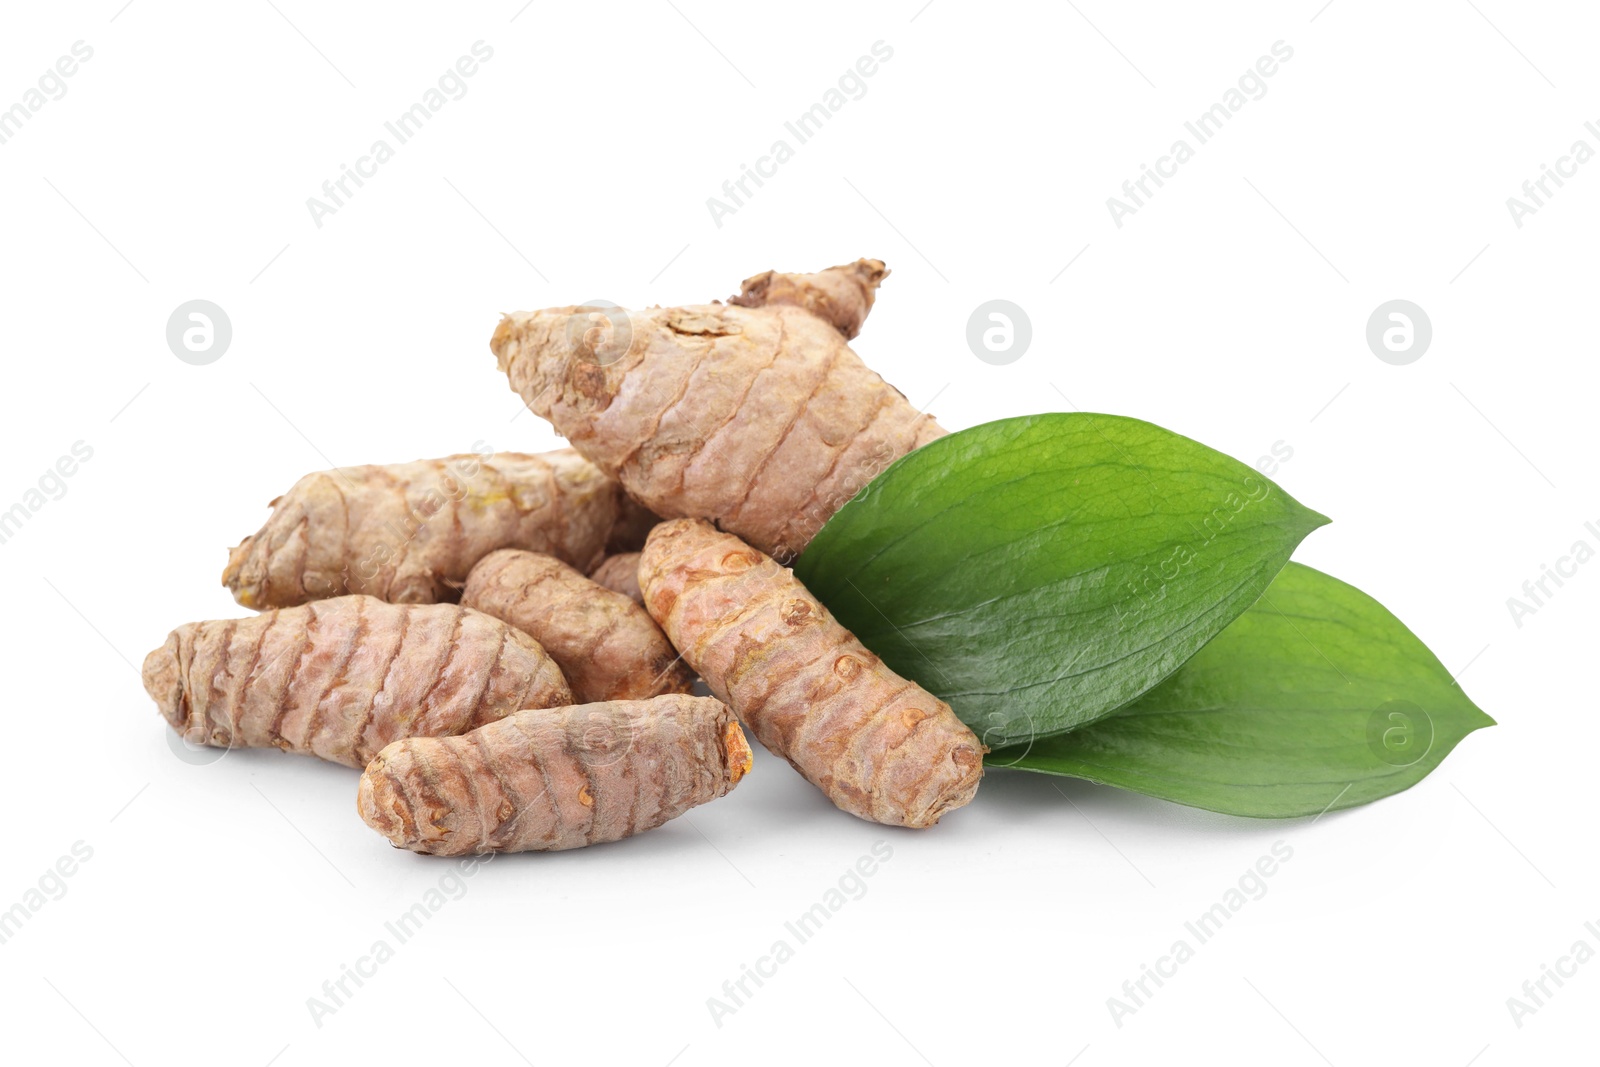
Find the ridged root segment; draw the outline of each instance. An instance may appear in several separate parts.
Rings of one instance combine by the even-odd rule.
[[[463,605],[489,614],[532,636],[560,666],[578,703],[612,700],[644,699],[665,693],[688,693],[693,678],[668,639],[644,609],[624,595],[605,588],[555,558],[539,553],[507,549],[488,554],[470,573],[462,598]]]
[[[514,453],[470,454],[393,465],[349,467],[305,476],[272,504],[273,512],[263,527],[232,550],[222,579],[240,604],[253,608],[285,607],[351,593],[369,594],[394,603],[454,603],[472,565],[498,547],[516,547],[546,552],[583,569],[599,562],[610,538],[637,548],[655,518],[627,499],[620,486],[570,448],[540,455]]]
[[[244,619],[188,623],[172,632],[163,646],[149,654],[143,665],[144,686],[170,725],[191,742],[216,747],[273,747],[362,768],[386,745],[400,738],[458,734],[523,709],[571,704],[571,693],[557,665],[533,639],[489,615],[451,605],[393,605],[366,596],[345,596]]]
[[[853,263],[836,266],[817,273],[786,273],[767,271],[744,280],[739,294],[728,299],[730,304],[746,307],[789,305],[803,308],[833,325],[847,341],[857,336],[874,302],[876,290],[890,272],[881,260],[860,259]]]
[[[707,518],[784,562],[794,558],[835,511],[895,460],[946,432],[864,364],[832,324],[802,307],[780,304],[751,308],[717,305],[612,312],[606,323],[608,342],[598,350],[590,345],[592,309],[573,307],[516,313],[502,320],[490,344],[514,389],[580,451],[658,516]]]
[[[984,746],[944,702],[889,669],[826,611],[792,574],[769,557],[701,520],[676,520],[655,528],[643,552],[639,575],[648,610],[715,694],[728,702],[765,747],[784,758],[843,810],[874,822],[920,828],[933,825],[945,813],[970,802],[980,783]]]
[[[397,847],[437,855],[560,850],[621,839],[656,827],[694,807],[730,792],[750,767],[750,752],[732,711],[718,700],[673,694],[642,701],[616,701],[518,713],[459,737],[410,739],[387,746],[365,770],[358,789],[357,808],[364,820]]]
[[[626,596],[635,603],[642,607],[644,602],[638,581],[638,565],[641,553],[632,552],[607,557],[591,572],[590,578],[598,584]]]

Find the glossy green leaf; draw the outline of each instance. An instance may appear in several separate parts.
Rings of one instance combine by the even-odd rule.
[[[1133,418],[1072,412],[995,421],[942,438],[899,460],[834,515],[797,562],[796,573],[836,616],[894,669],[944,698],[990,747],[1064,731],[1101,718],[1145,692],[1177,668],[1256,600],[1306,534],[1329,520],[1304,507],[1256,470],[1192,440]]]
[[[1426,646],[1381,604],[1352,586],[1303,565],[1289,563],[1258,602],[1165,682],[1110,718],[1074,732],[991,753],[990,762],[1082,778],[1220,812],[1261,817],[1300,816],[1359,805],[1404,790],[1431,773],[1462,738],[1494,721],[1472,703]]]

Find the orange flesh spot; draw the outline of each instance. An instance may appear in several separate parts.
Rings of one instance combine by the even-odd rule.
[[[730,723],[724,733],[724,744],[730,776],[730,787],[737,784],[753,767],[753,755],[741,728],[738,723]]]

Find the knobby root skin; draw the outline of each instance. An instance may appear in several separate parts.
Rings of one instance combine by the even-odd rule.
[[[625,497],[619,485],[570,448],[540,455],[514,453],[470,454],[392,465],[351,467],[307,475],[271,504],[273,511],[263,528],[232,550],[222,580],[242,606],[260,609],[291,606],[350,593],[369,594],[394,603],[446,603],[456,601],[468,572],[478,560],[499,547],[518,547],[547,552],[584,569],[599,562],[611,537],[637,546],[655,519]]]
[[[552,657],[565,675],[577,703],[644,699],[667,693],[688,693],[692,683],[691,674],[667,638],[645,610],[620,593],[610,591],[550,555],[505,548],[488,555],[472,569],[462,596],[463,605],[500,619],[533,637]]]
[[[820,272],[800,274],[768,271],[744,280],[739,294],[730,298],[728,303],[749,308],[779,305],[790,305],[803,308],[830,323],[848,340],[857,336],[874,302],[876,290],[890,272],[881,260],[860,259],[853,263],[832,267]]]
[[[356,804],[363,819],[398,848],[444,856],[504,852],[562,850],[621,839],[656,827],[692,808],[730,792],[751,767],[752,755],[732,711],[714,699],[665,694],[646,701],[616,701],[520,712],[461,736],[399,740],[379,753],[362,775]]]
[[[355,594],[268,612],[251,618],[188,623],[171,632],[164,646],[150,653],[143,664],[143,684],[170,725],[189,742],[217,747],[276,748],[362,768],[387,744],[406,737],[458,734],[523,709],[570,705],[572,695],[557,665],[531,637],[488,615],[453,605],[395,605]]]
[[[607,556],[590,575],[591,579],[601,586],[624,595],[642,607],[644,603],[638,580],[639,551],[617,555]]]
[[[894,673],[833,618],[786,568],[734,537],[701,520],[675,520],[656,527],[643,552],[638,573],[648,609],[714,694],[728,702],[765,747],[781,756],[845,811],[877,823],[923,828],[972,799],[981,779],[983,744],[943,701]]]
[[[640,503],[661,517],[704,517],[785,563],[795,558],[832,514],[893,461],[946,432],[864,364],[832,324],[803,307],[780,303],[751,308],[718,304],[627,312],[625,325],[607,320],[612,349],[628,346],[607,361],[598,361],[583,329],[594,310],[569,307],[511,314],[502,320],[490,343],[500,366],[524,401]]]

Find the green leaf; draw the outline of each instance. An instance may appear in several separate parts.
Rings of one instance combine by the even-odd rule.
[[[935,441],[897,461],[831,518],[796,564],[796,573],[845,625],[895,670],[942,697],[992,747],[1066,731],[1102,717],[1141,695],[1177,668],[1256,600],[1306,534],[1329,520],[1304,507],[1256,470],[1196,442],[1137,419],[1073,412],[991,422]]]
[[[1352,586],[1301,564],[1289,563],[1258,602],[1165,682],[1116,715],[1078,731],[990,754],[992,763],[1082,778],[1218,812],[1259,817],[1292,817],[1359,805],[1404,790],[1431,773],[1462,738],[1494,721],[1472,703],[1426,646],[1381,604]]]

